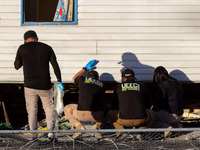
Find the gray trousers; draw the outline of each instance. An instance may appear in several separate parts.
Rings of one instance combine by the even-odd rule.
[[[153,128],[167,128],[171,126],[175,128],[177,128],[181,127],[181,124],[179,123],[182,117],[182,115],[178,116],[177,114],[172,114],[164,110],[160,110],[162,111],[155,111],[155,115],[154,120],[151,126]]]
[[[47,90],[40,90],[28,88],[25,87],[25,93],[26,107],[28,115],[28,119],[30,130],[37,130],[37,125],[38,103],[38,99],[40,98],[42,102],[43,108],[45,112],[46,117],[47,125],[48,130],[53,130],[54,126],[54,113],[53,96],[53,89]]]

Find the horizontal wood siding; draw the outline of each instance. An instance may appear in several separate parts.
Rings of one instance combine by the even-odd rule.
[[[13,64],[17,49],[23,42],[23,36],[24,32],[31,29],[36,31],[39,37],[39,40],[52,46],[57,56],[58,62],[60,66],[62,74],[63,82],[71,84],[73,75],[83,67],[89,60],[94,59],[100,60],[96,68],[100,74],[102,80],[111,81],[120,81],[121,77],[120,73],[123,68],[130,67],[135,71],[137,80],[152,81],[154,68],[161,65],[167,68],[170,74],[181,81],[189,81],[200,82],[200,76],[200,1],[194,0],[169,0],[165,1],[155,0],[78,0],[78,25],[32,26],[21,26],[20,22],[21,16],[21,0],[14,0],[10,1],[4,0],[0,0],[0,82],[4,83],[8,82],[17,83],[23,82],[23,69],[15,70]],[[56,81],[55,75],[51,66],[51,71],[52,81]]]

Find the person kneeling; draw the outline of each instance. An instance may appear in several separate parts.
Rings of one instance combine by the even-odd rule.
[[[110,123],[116,129],[124,129],[124,126],[131,127],[146,128],[150,127],[150,126],[153,121],[154,117],[154,113],[151,109],[150,111],[151,104],[150,99],[147,88],[143,83],[135,81],[136,80],[134,72],[130,69],[127,69],[122,72],[122,83],[116,86],[114,91],[114,95],[113,99],[112,106],[114,110],[110,111],[107,116]],[[121,132],[117,132],[117,137],[120,136]],[[118,108],[119,110],[116,109]]]
[[[183,103],[183,91],[181,86],[177,80],[169,75],[166,69],[162,66],[159,66],[155,69],[154,74],[154,82],[157,86],[157,90],[153,106],[153,110],[155,111],[155,118],[152,127],[157,128],[179,128],[183,126],[179,123],[182,118],[184,101]],[[166,131],[163,137],[167,137],[170,132]]]
[[[103,121],[104,121],[105,117],[104,108],[105,110],[104,100],[104,96],[105,92],[102,81],[99,81],[99,77],[98,72],[92,70],[95,66],[95,61],[97,60],[92,60],[84,67],[78,73],[77,72],[73,78],[73,82],[79,87],[79,97],[78,104],[70,104],[65,106],[64,111],[65,115],[75,129],[80,130],[84,130],[85,128],[81,121],[86,122],[95,122],[95,125],[91,128],[94,129],[100,129]],[[82,133],[75,133],[73,136],[74,139],[81,137]],[[95,133],[95,137],[97,138],[101,138],[101,134],[99,133]],[[82,76],[87,72],[85,71],[89,71],[86,77]]]

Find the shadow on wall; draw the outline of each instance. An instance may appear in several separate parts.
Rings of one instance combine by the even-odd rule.
[[[114,78],[112,74],[108,73],[102,73],[100,76],[100,80],[104,82],[110,82],[117,83],[117,82]]]
[[[122,61],[121,61],[117,63],[122,65],[122,69],[120,70],[121,74],[126,68],[128,68],[132,69],[135,73],[135,75],[138,81],[152,81],[153,79],[153,77],[154,67],[144,64],[140,63],[140,62],[136,56],[136,55],[130,52],[127,52],[122,54]]]
[[[172,77],[173,77],[179,81],[183,81],[189,83],[195,83],[189,79],[189,77],[182,71],[177,69],[172,71],[169,73]]]
[[[128,68],[132,69],[135,73],[135,75],[138,81],[143,81],[152,82],[153,80],[153,76],[155,68],[151,66],[146,64],[142,64],[138,59],[136,55],[130,52],[126,52],[122,54],[121,59],[122,59],[118,64],[122,65],[122,69],[121,67],[120,72],[121,73],[127,68]],[[179,81],[190,83],[193,83],[187,76],[183,71],[177,69],[172,71],[169,74],[173,77],[177,79]],[[108,73],[104,73],[100,75],[100,80],[104,82],[112,82],[116,83],[117,82],[114,78],[112,74]],[[165,67],[164,65],[163,67]],[[159,67],[159,64],[158,65]]]
[[[149,90],[149,92],[152,98],[154,98],[156,91],[156,85],[152,84],[153,78],[153,76],[155,68],[149,65],[143,64],[139,61],[135,54],[134,54],[130,52],[125,52],[127,53],[123,53],[121,57],[123,59],[117,63],[123,67],[120,70],[121,73],[124,69],[128,68],[132,69],[135,73],[137,80],[142,81],[148,81],[144,84],[146,84]],[[184,93],[184,98],[185,108],[200,108],[199,99],[200,82],[199,84],[193,83],[190,79],[183,71],[176,69],[168,73],[173,77],[177,79],[177,80],[182,82],[181,86],[182,85]],[[108,73],[103,73],[102,75],[101,73],[100,79],[101,81],[106,82],[117,83],[115,79],[112,74]],[[106,84],[105,83],[106,89],[111,90],[109,89],[113,90],[115,86],[115,84],[110,84],[112,85]],[[109,101],[112,97],[112,93],[107,93],[106,98],[107,101],[110,102]],[[156,67],[161,65],[158,64]]]

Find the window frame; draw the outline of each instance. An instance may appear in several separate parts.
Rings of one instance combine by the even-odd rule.
[[[77,25],[78,23],[78,0],[74,0],[74,21],[66,22],[68,21],[64,22],[60,22],[62,21],[58,22],[53,22],[55,21],[49,22],[25,22],[25,14],[24,9],[25,11],[24,6],[24,0],[21,0],[21,26],[30,26],[45,25]]]

